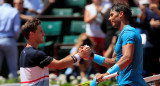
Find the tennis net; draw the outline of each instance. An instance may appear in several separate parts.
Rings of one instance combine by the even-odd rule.
[[[160,86],[160,74],[156,74],[158,75],[149,76],[144,78],[144,79],[147,84],[147,86]],[[115,85],[111,85],[114,86],[119,86],[117,84]]]
[[[147,84],[147,86],[160,86],[160,74],[156,75],[155,75],[144,78],[144,79]]]

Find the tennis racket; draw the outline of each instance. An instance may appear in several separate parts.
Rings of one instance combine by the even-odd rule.
[[[115,77],[119,75],[119,72],[117,72],[112,74],[111,74],[103,77],[104,80],[108,80],[107,79]],[[76,86],[90,86],[90,83],[93,81],[88,81],[90,82],[86,82],[78,85]]]

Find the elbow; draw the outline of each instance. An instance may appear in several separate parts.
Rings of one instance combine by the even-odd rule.
[[[132,62],[132,58],[131,57],[127,57],[126,60],[126,61],[128,64],[128,65]]]
[[[123,59],[125,63],[129,65],[132,61],[133,55],[129,54],[124,55],[124,58]]]
[[[132,59],[129,59],[128,61],[129,65],[132,61]]]

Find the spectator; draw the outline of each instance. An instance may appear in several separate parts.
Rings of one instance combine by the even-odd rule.
[[[2,1],[1,0],[0,1],[0,5],[1,7]]]
[[[48,5],[50,3],[55,3],[55,0],[43,0],[44,6],[44,7]]]
[[[138,4],[139,0],[117,0],[115,1],[125,2],[123,3],[128,3],[130,7],[136,7]]]
[[[113,36],[111,42],[108,47],[103,56],[107,58],[111,58],[115,48],[115,45],[117,41],[118,35],[114,35],[116,36]]]
[[[26,14],[28,15],[35,16],[41,13],[44,7],[44,5],[42,1],[43,0],[24,0],[24,8],[27,8],[28,10]]]
[[[112,27],[111,22],[108,20],[110,15],[110,10],[112,9],[108,8],[106,11],[105,13],[104,11],[104,17],[103,22],[101,28],[102,26],[102,29],[106,35],[104,45],[104,50],[106,51],[108,48],[112,40],[112,37],[117,33],[115,32],[119,30],[117,29]],[[112,5],[113,2],[114,4],[114,0],[110,0]]]
[[[112,40],[112,37],[116,35],[116,32],[119,30],[117,28],[113,28],[111,24],[112,23],[108,21],[110,20],[108,20],[110,15],[110,10],[112,9],[108,9],[107,13],[104,15],[104,18],[102,26],[103,30],[106,34],[104,45],[104,48],[105,52],[108,48],[108,47],[110,44]]]
[[[88,4],[85,8],[84,20],[87,24],[86,25],[86,32],[87,36],[89,36],[91,40],[95,45],[95,49],[97,54],[100,54],[100,47],[102,50],[103,46],[104,40],[105,35],[102,31],[100,27],[100,26],[102,22],[102,18],[103,18],[101,14],[102,7],[100,5],[100,0],[92,0],[93,3],[89,5]]]
[[[19,11],[21,20],[21,25],[22,25],[28,20],[32,19],[34,17],[26,15],[25,15],[28,9],[23,8],[23,0],[14,0],[13,2],[13,6]]]
[[[85,7],[84,20],[87,24],[86,25],[86,33],[88,37],[89,35],[89,37],[95,46],[95,47],[94,51],[95,50],[97,54],[102,54],[101,49],[103,49],[104,45],[104,41],[105,35],[101,29],[101,27],[100,27],[102,23],[102,18],[103,18],[101,14],[102,7],[100,6],[101,2],[101,0],[92,0],[93,3],[88,5]],[[99,66],[97,68],[99,73],[100,72],[101,72],[99,68]]]
[[[112,7],[112,4],[113,0],[102,0],[101,5],[103,8],[101,12],[103,14],[105,14],[106,13],[108,9]]]
[[[0,70],[1,70],[3,58],[6,57],[6,60],[8,64],[9,70],[9,72],[10,78],[14,78],[17,77],[17,59],[18,61],[17,57],[18,53],[16,42],[16,39],[18,39],[20,31],[20,19],[19,14],[17,10],[11,6],[12,0],[2,0],[2,6],[0,6],[0,16],[1,14],[0,19]]]
[[[141,22],[143,27],[142,28],[147,30],[147,35],[148,33],[147,40],[147,45],[145,49],[144,56],[145,60],[144,58],[144,69],[148,72],[147,75],[148,76],[153,75],[153,73],[160,73],[160,70],[156,68],[160,68],[160,63],[158,62],[159,60],[160,55],[158,50],[160,50],[160,38],[159,40],[160,34],[160,11],[159,0],[149,0],[149,4],[145,4],[140,1],[140,7],[141,11],[139,15],[138,16]]]

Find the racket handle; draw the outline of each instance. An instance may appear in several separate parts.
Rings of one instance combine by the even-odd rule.
[[[110,78],[115,77],[119,75],[119,72],[114,73],[109,75],[107,75],[102,78],[105,80]],[[84,83],[77,85],[78,86],[89,86],[89,85],[91,82],[92,81]],[[98,84],[97,81],[96,84]]]
[[[118,76],[119,74],[119,72],[118,72],[111,74],[103,77],[104,80],[114,77]]]
[[[111,78],[115,77],[119,75],[119,72],[118,72],[111,74],[107,75],[102,78],[103,80],[103,81],[108,79]],[[98,82],[96,82],[96,85],[98,85]]]

